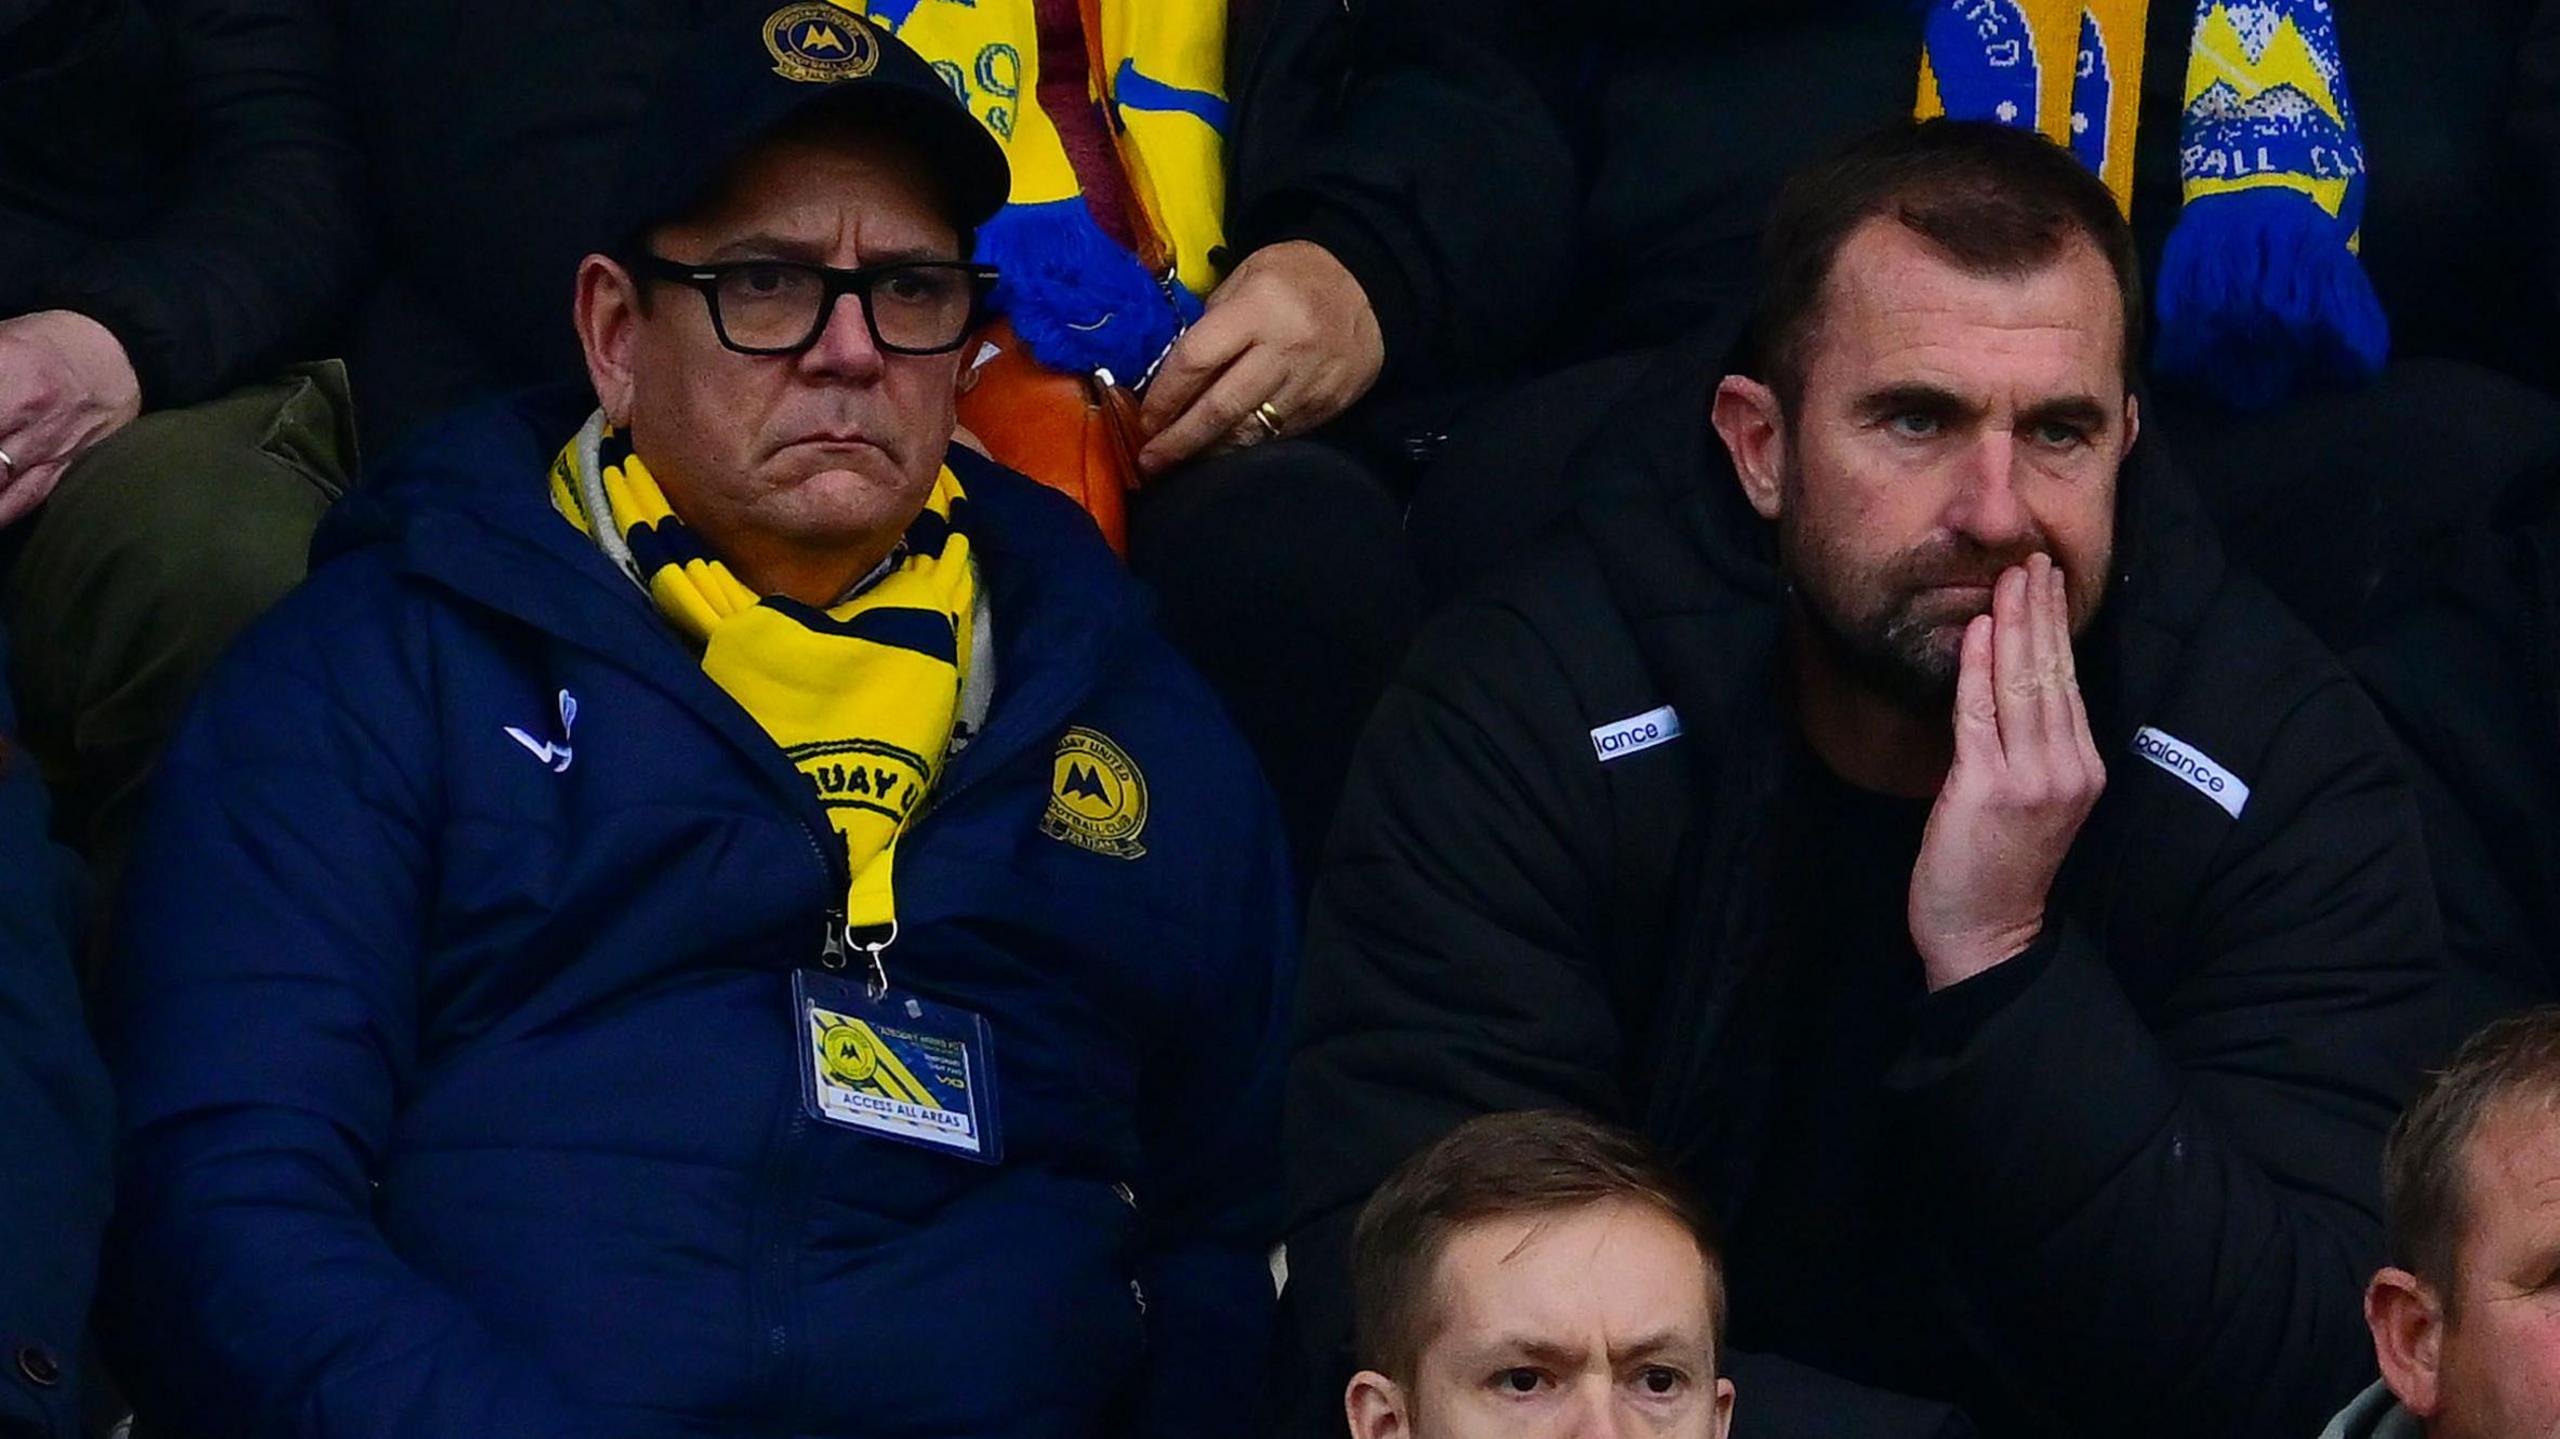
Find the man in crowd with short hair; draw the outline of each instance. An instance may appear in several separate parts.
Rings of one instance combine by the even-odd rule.
[[[2467,1041],[2394,1126],[2383,1157],[2386,1259],[2366,1290],[2365,1311],[2383,1377],[2334,1419],[2323,1439],[2516,1439],[2560,1433],[2560,1007],[2546,1006],[2497,1020]]]
[[[1144,600],[1070,501],[951,445],[959,351],[988,280],[970,239],[1007,193],[1003,155],[922,57],[848,11],[796,3],[728,15],[696,35],[653,97],[620,172],[592,180],[617,245],[578,267],[574,315],[591,386],[466,413],[425,436],[324,531],[321,569],[227,659],[167,761],[124,911],[111,1049],[121,1103],[120,1194],[101,1307],[113,1357],[145,1424],[203,1435],[454,1436],[750,1432],[849,1436],[1250,1433],[1267,1345],[1292,892],[1271,800],[1211,695],[1146,625]]]
[[[1736,1390],[1718,1363],[1725,1308],[1719,1253],[1702,1209],[1634,1137],[1578,1115],[1551,1111],[1487,1115],[1462,1125],[1402,1166],[1362,1208],[1350,1259],[1360,1370],[1342,1397],[1352,1439],[1492,1439],[1496,1436],[1639,1433],[1694,1439],[1725,1439]]]
[[[1725,1222],[1736,1345],[1965,1408],[1989,1433],[2254,1435],[2315,1429],[2370,1373],[2354,1299],[2380,1248],[2375,1158],[2398,1101],[2453,1035],[2416,811],[2375,715],[2321,647],[2222,556],[2142,430],[2135,384],[2143,308],[2132,239],[2105,186],[2056,144],[1995,125],[1940,121],[1880,131],[1793,178],[1764,236],[1768,275],[1750,340],[1706,332],[1632,394],[1592,456],[1575,524],[1435,625],[1374,720],[1317,889],[1290,1102],[1293,1303],[1319,1367],[1346,1325],[1336,1273],[1358,1204],[1398,1161],[1472,1113],[1566,1104],[1641,1128]]]
[[[1724,1259],[1707,1215],[1688,1186],[1632,1134],[1575,1112],[1555,1110],[1484,1115],[1460,1125],[1402,1165],[1364,1206],[1352,1241],[1349,1276],[1358,1371],[1337,1398],[1352,1439],[1471,1439],[1475,1436],[1645,1434],[1723,1437],[1733,1420],[1737,1387],[1751,1392],[1742,1434],[1968,1439],[1974,1430],[1947,1408],[1862,1389],[1783,1361],[1727,1351]]]

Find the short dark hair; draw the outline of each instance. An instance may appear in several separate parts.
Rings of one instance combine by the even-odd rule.
[[[1558,1213],[1614,1200],[1653,1208],[1681,1226],[1696,1241],[1707,1273],[1712,1345],[1721,1348],[1725,1301],[1718,1242],[1704,1211],[1685,1186],[1634,1136],[1582,1115],[1558,1109],[1484,1115],[1465,1122],[1403,1164],[1370,1198],[1357,1220],[1351,1246],[1355,1345],[1360,1361],[1402,1384],[1411,1382],[1438,1323],[1432,1302],[1437,1265],[1457,1230],[1486,1220]]]
[[[2396,1121],[2385,1143],[2383,1162],[2386,1260],[2425,1281],[2451,1306],[2457,1250],[2468,1224],[2469,1147],[2482,1121],[2492,1109],[2512,1101],[2560,1109],[2560,1005],[2545,1005],[2496,1020],[2468,1038]]]
[[[1807,345],[1818,326],[1836,259],[1853,232],[1872,219],[1891,216],[1969,274],[2024,276],[2055,262],[2076,237],[2095,244],[2115,273],[2124,317],[2124,365],[2128,391],[2138,375],[2144,305],[2139,256],[2132,233],[2107,186],[2066,150],[2040,134],[1999,124],[1941,119],[1896,124],[1862,135],[1794,173],[1782,187],[1763,232],[1761,282],[1748,345],[1753,373],[1770,386],[1791,413],[1802,397]]]

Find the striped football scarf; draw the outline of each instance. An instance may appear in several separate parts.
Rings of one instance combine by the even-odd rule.
[[[946,466],[891,557],[854,594],[823,610],[747,588],[677,517],[626,437],[597,414],[560,454],[551,469],[552,503],[646,590],[664,618],[702,649],[703,672],[757,722],[810,782],[845,848],[852,878],[844,917],[852,929],[889,925],[894,919],[891,873],[896,842],[938,780],[948,757],[973,646],[977,588],[961,484]],[[599,529],[593,519],[601,508],[612,523]]]
[[[2366,185],[2364,154],[2330,0],[2194,0],[2180,126],[2182,210],[2164,250],[2157,284],[2154,370],[2244,411],[2271,407],[2308,385],[2358,384],[2378,373],[2388,353],[2388,325],[2357,255]],[[1929,0],[1917,114],[1995,121],[2038,130],[2069,148],[2129,207],[2145,41],[2146,0]]]

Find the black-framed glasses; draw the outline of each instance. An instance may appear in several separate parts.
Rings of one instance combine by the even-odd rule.
[[[845,269],[792,261],[760,260],[689,264],[642,252],[633,259],[633,269],[644,276],[686,285],[703,295],[719,340],[730,351],[757,356],[795,356],[813,347],[842,295],[856,296],[873,340],[882,352],[910,355],[942,354],[957,348],[969,332],[998,273],[995,267],[962,261],[906,261]]]

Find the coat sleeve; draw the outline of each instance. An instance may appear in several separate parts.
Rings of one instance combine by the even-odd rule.
[[[1297,898],[1275,809],[1248,763],[1238,763],[1233,788],[1244,821],[1217,851],[1237,861],[1204,865],[1199,911],[1209,923],[1201,950],[1218,961],[1202,966],[1192,1009],[1201,1018],[1147,1074],[1141,1138],[1146,1157],[1138,1198],[1145,1245],[1138,1268],[1149,1355],[1131,1433],[1170,1439],[1216,1433],[1263,1434],[1264,1370],[1276,1300],[1270,1258],[1280,1232],[1280,1105],[1298,948]]]
[[[68,1438],[78,1432],[74,1363],[80,1352],[101,1231],[108,1211],[110,1108],[106,1077],[89,1038],[73,976],[71,918],[75,910],[71,858],[48,839],[44,793],[33,758],[11,742],[7,693],[0,689],[0,1136],[0,1219],[22,1240],[0,1266],[0,1402],[0,1434]]]
[[[315,342],[352,297],[366,249],[357,212],[361,165],[341,113],[331,20],[318,0],[156,0],[151,9],[175,51],[179,147],[167,203],[142,231],[91,247],[42,287],[51,306],[84,313],[117,335],[136,371],[147,409],[194,404],[231,388],[284,357],[295,342]]]
[[[1550,735],[1579,735],[1563,673],[1530,628],[1508,611],[1471,603],[1439,619],[1377,711],[1359,749],[1313,904],[1286,1111],[1290,1349],[1283,1357],[1292,1433],[1341,1434],[1341,1392],[1350,1371],[1349,1235],[1361,1203],[1398,1163],[1468,1117],[1496,1111],[1568,1106],[1623,1120],[1619,1025],[1591,955],[1596,866],[1587,837],[1604,832],[1595,764],[1560,761]]]
[[[1389,370],[1456,379],[1491,372],[1522,360],[1568,293],[1580,199],[1575,158],[1549,95],[1561,86],[1566,46],[1554,8],[1489,0],[1268,0],[1269,28],[1239,110],[1228,231],[1239,253],[1282,240],[1309,239],[1328,249],[1359,281],[1380,321]]]
[[[146,1421],[211,1436],[296,1435],[317,1439],[557,1437],[588,1432],[543,1372],[493,1337],[459,1299],[405,1265],[373,1221],[373,1193],[418,1061],[418,959],[429,924],[436,781],[423,732],[434,707],[395,659],[400,631],[389,618],[354,637],[337,615],[369,613],[368,601],[306,589],[225,660],[160,768],[151,816],[129,872],[116,942],[121,983],[110,1049],[120,1098],[120,1191],[101,1312],[111,1357]],[[300,636],[326,625],[381,657],[332,667],[278,628],[290,615]]]
[[[2413,800],[2385,752],[2376,717],[2340,678],[2304,697],[2277,729],[2245,812],[2194,893],[2133,896],[2125,904],[2185,907],[2184,952],[2132,961],[2180,977],[2139,1007],[2088,933],[2065,920],[2018,958],[1927,1000],[1915,1044],[1888,1079],[1908,1121],[1912,1170],[1976,1346],[2028,1408],[2086,1419],[2101,1394],[2111,1433],[2309,1434],[2371,1378],[2372,1356],[2357,1297],[2379,1258],[2379,1156],[2382,1137],[2417,1075],[2455,1035]]]

